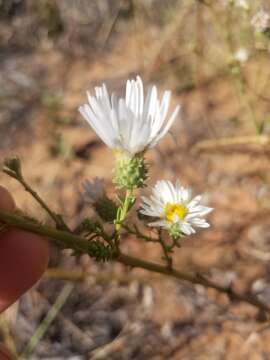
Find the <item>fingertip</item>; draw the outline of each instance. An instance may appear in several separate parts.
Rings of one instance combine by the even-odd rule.
[[[15,301],[26,291],[34,285],[40,278],[47,267],[49,256],[49,245],[47,241],[38,235],[25,232],[26,231],[12,229],[7,231],[5,234],[0,237],[1,248],[0,257],[0,312],[2,311]]]
[[[2,344],[0,344],[0,360],[12,360],[12,356],[5,346]]]
[[[14,211],[16,206],[15,203],[15,202],[11,195],[4,187],[0,185],[0,209],[8,211]]]

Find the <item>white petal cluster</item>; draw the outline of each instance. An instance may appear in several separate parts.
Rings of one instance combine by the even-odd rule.
[[[91,204],[95,204],[96,203],[100,200],[104,198],[105,194],[104,180],[97,177],[92,180],[93,181],[88,180],[85,180],[82,185],[83,187],[85,200]]]
[[[158,181],[152,190],[152,194],[150,198],[142,197],[143,203],[140,212],[147,216],[154,217],[159,219],[149,224],[149,226],[162,227],[169,230],[171,227],[177,225],[183,234],[188,235],[192,234],[196,232],[194,228],[208,228],[210,225],[203,217],[212,211],[213,209],[199,204],[203,196],[197,196],[192,198],[191,190],[182,187],[179,181],[176,182],[175,186],[169,181],[162,181]]]
[[[138,75],[136,80],[128,80],[126,84],[126,89],[125,98],[118,98],[115,94],[109,95],[105,83],[100,87],[95,87],[95,97],[88,92],[88,103],[79,107],[80,112],[100,138],[108,147],[134,155],[154,146],[168,131],[172,125],[178,113],[180,107],[178,105],[169,118],[168,114],[171,92],[165,91],[161,100],[159,100],[156,86],[152,86],[148,91],[145,98],[143,84],[141,79]]]
[[[270,29],[270,14],[264,10],[262,9],[259,11],[252,17],[251,24],[255,30],[255,31],[260,32],[264,32]]]
[[[219,3],[223,6],[234,6],[234,7],[246,10],[248,10],[250,9],[250,5],[248,0],[219,0]]]
[[[242,8],[246,10],[250,10],[248,9],[250,8],[249,1],[245,0],[235,0],[234,3],[236,7]]]
[[[239,61],[241,63],[246,63],[249,58],[249,51],[247,49],[243,48],[239,48],[235,53],[234,56],[235,60]]]

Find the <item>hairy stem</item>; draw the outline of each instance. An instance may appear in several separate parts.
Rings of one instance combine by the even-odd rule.
[[[226,293],[230,299],[243,302],[246,302],[254,306],[263,311],[268,312],[270,311],[269,306],[261,301],[251,294],[239,294],[234,291],[231,287],[221,285],[214,282],[197,273],[188,273],[182,272],[173,268],[168,268],[168,266],[165,266],[133,257],[125,254],[120,254],[117,260],[121,263],[131,267],[136,268],[135,267],[162,274],[175,278],[179,280],[183,280],[189,282],[193,284],[197,284],[217,290],[219,292]]]
[[[89,242],[85,239],[72,233],[66,231],[58,230],[52,227],[34,222],[24,217],[14,213],[11,213],[0,210],[0,222],[8,226],[16,227],[20,229],[28,231],[54,240],[59,243],[64,244],[68,248],[76,250],[80,250],[86,253],[88,252],[88,246]]]
[[[115,256],[115,260],[125,265],[133,268],[135,267],[162,274],[173,277],[179,280],[188,282],[194,284],[199,284],[205,287],[213,288],[219,292],[227,294],[231,300],[234,300],[248,303],[254,306],[260,310],[266,312],[270,312],[270,307],[255,296],[249,293],[239,294],[229,286],[223,286],[197,273],[190,273],[182,272],[173,268],[133,257],[120,252]],[[66,231],[58,230],[48,226],[39,224],[29,220],[19,215],[3,211],[0,211],[0,221],[8,226],[16,227],[25,230],[41,235],[65,245],[65,247],[73,249],[77,251],[78,249],[82,252],[89,254],[89,242],[85,239],[79,236]]]

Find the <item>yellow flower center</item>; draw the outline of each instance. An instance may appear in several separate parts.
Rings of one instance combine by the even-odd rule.
[[[184,219],[188,211],[188,210],[185,205],[173,203],[167,203],[165,207],[165,216],[167,221],[169,222],[173,222],[175,218],[175,216],[182,220]]]

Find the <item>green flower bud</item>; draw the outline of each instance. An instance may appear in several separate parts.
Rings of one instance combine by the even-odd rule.
[[[147,178],[147,169],[144,161],[144,157],[141,155],[137,155],[133,157],[128,156],[123,154],[116,159],[116,163],[114,171],[114,182],[118,188],[125,188],[130,190],[135,188],[139,188],[143,187],[145,182]]]
[[[18,157],[11,157],[13,158],[6,159],[4,162],[4,166],[3,171],[12,177],[16,178],[17,179],[21,179],[22,177],[21,165],[20,160]]]
[[[117,207],[115,203],[110,199],[106,196],[102,197],[100,200],[93,204],[93,206],[100,217],[103,220],[107,222],[112,222],[116,219],[117,213]]]
[[[107,196],[104,186],[104,180],[99,178],[95,178],[91,181],[87,180],[83,183],[85,201],[91,205],[102,219],[107,222],[112,222],[116,219],[117,211],[117,207],[115,203]]]
[[[183,232],[182,232],[178,223],[173,223],[168,230],[169,234],[174,240],[178,240],[180,238],[184,236]]]

